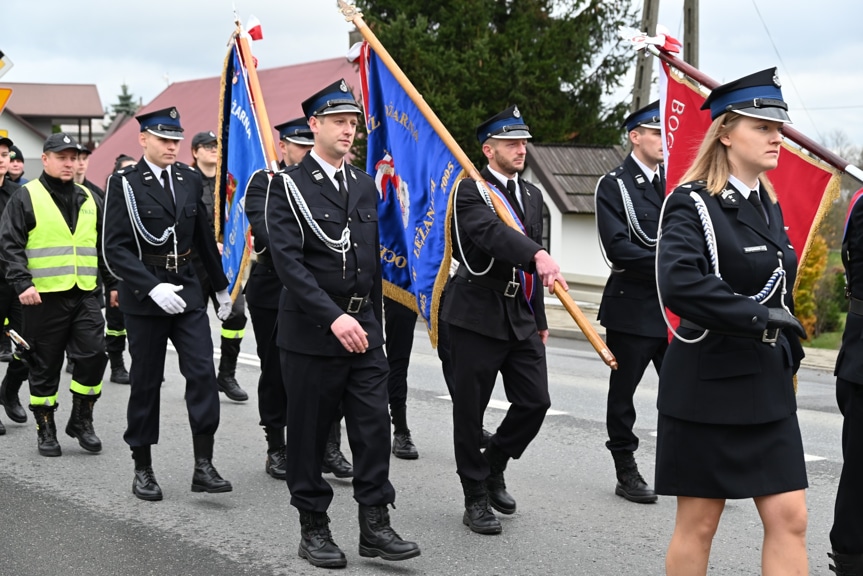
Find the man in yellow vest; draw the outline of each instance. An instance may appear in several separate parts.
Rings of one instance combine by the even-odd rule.
[[[57,440],[54,414],[58,406],[58,389],[65,350],[75,362],[70,388],[74,402],[65,432],[77,440],[82,448],[90,452],[100,452],[103,445],[93,429],[93,406],[100,395],[106,362],[103,319],[96,293],[102,211],[101,202],[88,189],[73,182],[78,146],[73,137],[63,133],[50,135],[44,144],[42,158],[44,170],[40,177],[29,182],[10,199],[0,221],[0,256],[7,281],[17,293],[22,306],[22,335],[31,348],[27,359],[30,371],[30,408],[37,423],[37,447],[42,456],[61,456],[61,448]],[[115,280],[105,269],[103,276],[111,304],[116,306]]]

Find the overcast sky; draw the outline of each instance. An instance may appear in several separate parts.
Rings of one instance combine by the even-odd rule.
[[[257,16],[263,24],[264,40],[252,45],[261,69],[342,56],[347,52],[349,26],[337,12],[335,0],[151,0],[133,3],[99,0],[74,3],[57,0],[2,0],[3,21],[0,48],[15,64],[0,82],[96,83],[104,106],[114,103],[124,81],[132,93],[146,103],[166,87],[167,83],[219,75],[233,25],[233,5],[237,7],[244,25],[251,14]],[[791,1],[787,0],[709,0],[700,3],[700,70],[719,81],[728,81],[770,66],[778,66],[783,93],[796,128],[819,142],[833,143],[837,132],[842,132],[850,143],[863,147],[863,37],[858,29],[863,18],[863,2],[856,0]],[[682,0],[660,0],[660,21],[682,40]],[[639,8],[643,0],[632,0]]]

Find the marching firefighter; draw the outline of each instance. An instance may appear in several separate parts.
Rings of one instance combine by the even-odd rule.
[[[65,350],[76,364],[70,386],[73,402],[66,433],[77,440],[82,448],[90,452],[101,452],[102,445],[93,428],[93,408],[101,393],[102,379],[106,364],[103,318],[97,292],[97,280],[102,212],[101,201],[86,188],[74,183],[73,178],[79,148],[77,142],[68,134],[58,133],[50,136],[44,143],[42,156],[43,172],[39,178],[29,182],[10,199],[0,221],[0,257],[6,269],[6,280],[15,290],[22,305],[22,337],[29,343],[30,407],[36,420],[38,452],[44,456],[60,456],[62,452],[56,434],[54,414],[58,407],[58,387]],[[106,271],[103,275],[110,298],[116,302],[115,282]]]

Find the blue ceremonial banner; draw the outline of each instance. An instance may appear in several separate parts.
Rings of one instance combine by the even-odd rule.
[[[239,50],[235,41],[226,59],[223,76],[219,130],[220,137],[219,141],[220,165],[217,181],[216,208],[217,234],[222,229],[222,265],[229,282],[228,289],[234,299],[239,292],[246,263],[248,221],[244,208],[245,193],[249,181],[254,172],[267,167],[266,160],[258,123],[251,99],[247,71],[241,60]]]
[[[379,194],[379,222],[382,268],[385,295],[418,312],[426,322],[435,344],[439,299],[448,275],[451,250],[448,245],[449,195],[464,172],[458,162],[380,59],[368,45],[364,43],[361,54],[361,77],[368,135],[367,170],[375,179]]]

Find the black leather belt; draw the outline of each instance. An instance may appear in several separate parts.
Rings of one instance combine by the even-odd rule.
[[[863,315],[863,300],[858,299],[851,296],[849,303],[849,312],[858,315]]]
[[[269,253],[263,252],[256,255],[257,260],[258,264],[265,266],[272,267],[273,263],[272,259]]]
[[[480,276],[476,276],[467,271],[462,265],[457,270],[456,275],[465,279],[469,282],[488,289],[504,294],[505,297],[513,298],[517,295],[520,288],[519,282],[491,277],[486,275]]]
[[[341,309],[350,314],[357,314],[366,306],[371,304],[371,300],[368,295],[364,296],[341,297],[328,294],[328,295]]]
[[[182,254],[169,254],[163,255],[143,254],[141,257],[141,261],[146,264],[173,271],[177,271],[178,267],[188,263],[192,261],[191,250],[189,250]]]
[[[763,342],[772,344],[778,341],[780,328],[766,329],[760,333],[756,333],[734,332],[710,329],[710,332],[722,335],[743,338],[752,338],[757,339]],[[702,331],[706,329],[686,319],[681,318],[680,323],[680,327]]]

